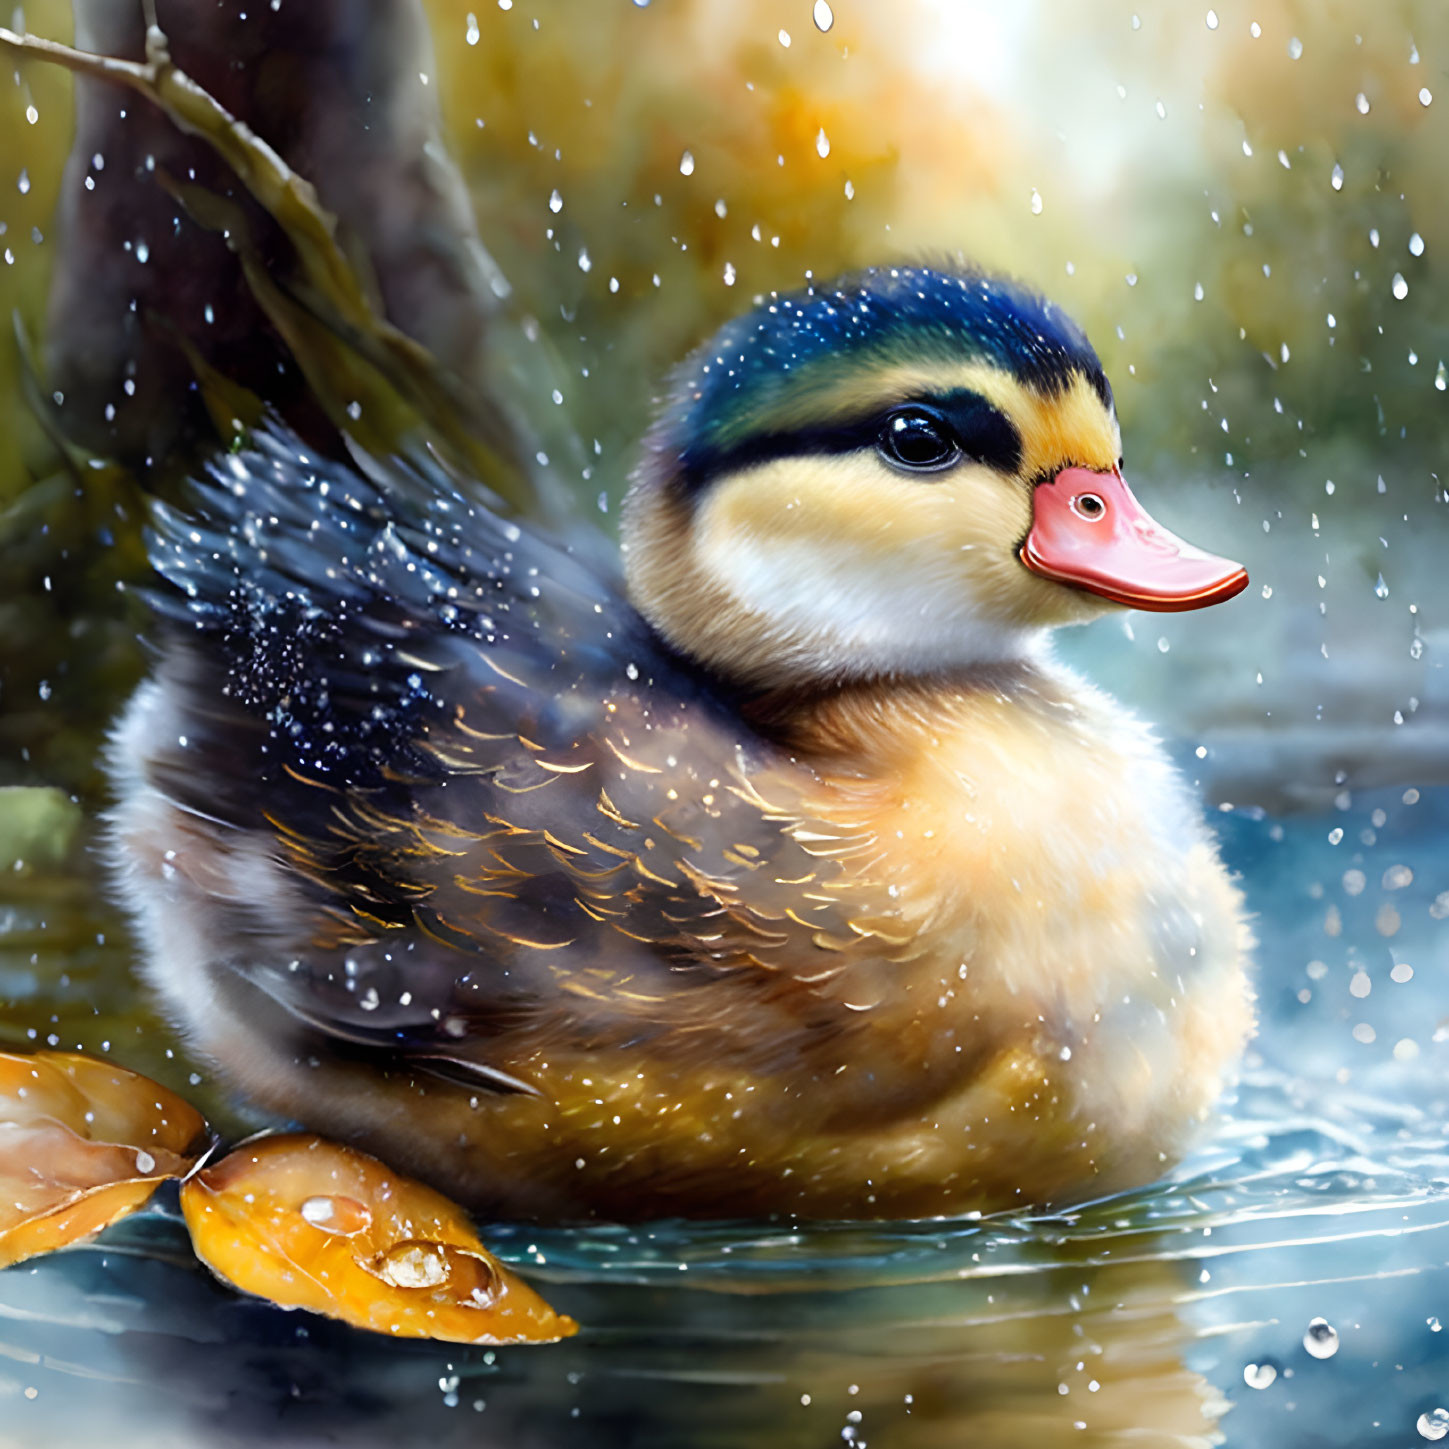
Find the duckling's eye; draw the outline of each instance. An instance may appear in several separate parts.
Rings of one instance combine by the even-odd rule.
[[[887,461],[898,467],[913,471],[936,471],[950,467],[962,458],[962,450],[953,433],[943,421],[922,410],[910,410],[897,413],[890,417],[877,442],[877,449]]]
[[[1079,516],[1088,521],[1095,521],[1101,518],[1106,513],[1106,504],[1100,496],[1094,493],[1084,493],[1072,498],[1070,506]]]

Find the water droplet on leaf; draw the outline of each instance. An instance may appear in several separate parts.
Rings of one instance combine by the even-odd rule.
[[[379,1277],[392,1286],[411,1289],[435,1287],[447,1281],[449,1274],[449,1265],[438,1244],[417,1240],[406,1240],[382,1253],[373,1266]]]

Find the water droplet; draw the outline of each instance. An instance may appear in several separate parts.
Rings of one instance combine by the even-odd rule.
[[[149,248],[146,242],[142,241],[137,243],[135,250],[137,261],[144,265],[149,260]]]
[[[831,5],[825,0],[815,0],[812,13],[812,17],[815,25],[822,33],[827,32],[832,28],[834,21],[834,15]]]
[[[581,271],[586,273],[592,270],[592,261],[586,248],[581,248],[578,258],[578,266]]]
[[[559,213],[563,207],[563,199],[558,189],[556,187],[551,193],[548,204],[551,212],[555,214]]]
[[[480,32],[475,13],[469,12],[466,18],[466,30],[465,35],[466,43],[471,46],[476,46],[480,37]]]
[[[1035,187],[1031,190],[1030,203],[1030,209],[1034,215],[1041,215],[1043,208],[1043,202],[1039,192]]]
[[[1334,190],[1338,191],[1342,189],[1344,182],[1344,174],[1341,164],[1335,163],[1331,175],[1331,185]]]
[[[1218,28],[1219,20],[1215,10],[1210,9],[1207,13],[1205,19],[1206,26],[1210,30],[1215,30]]]
[[[1360,92],[1356,95],[1355,102],[1356,108],[1360,114],[1367,115],[1370,110],[1370,103],[1365,93]]]
[[[1420,89],[1418,96],[1421,106],[1428,107],[1431,103],[1433,98],[1430,90],[1426,87]]]
[[[1380,573],[1374,586],[1374,594],[1380,599],[1386,599],[1389,595],[1389,588],[1384,579],[1381,573]]]
[[[693,174],[695,169],[695,159],[689,150],[685,150],[682,154],[679,165],[680,173],[685,176],[689,176]]]
[[[438,1244],[423,1240],[403,1240],[374,1260],[373,1269],[385,1282],[394,1287],[412,1289],[437,1287],[447,1281],[450,1271],[448,1262]]]
[[[1449,1411],[1442,1407],[1437,1407],[1420,1415],[1416,1424],[1417,1431],[1425,1440],[1438,1441],[1449,1435]]]
[[[1449,385],[1449,374],[1446,374],[1446,370],[1444,362],[1440,360],[1437,367],[1435,378],[1435,388],[1443,393]]]
[[[724,266],[723,275],[724,285],[731,286],[735,285],[736,275],[736,270],[733,264],[727,261]]]
[[[308,1198],[299,1206],[298,1212],[311,1225],[329,1233],[341,1236],[350,1236],[363,1231],[371,1225],[371,1212],[364,1203],[346,1196],[317,1195]]]
[[[1426,1321],[1427,1325],[1431,1332],[1438,1333],[1442,1331],[1442,1325],[1440,1319],[1436,1316],[1430,1316]]]
[[[781,28],[778,32],[778,40],[782,47],[789,48],[791,44],[791,36],[787,30]]]
[[[1290,59],[1297,61],[1303,55],[1303,45],[1299,37],[1293,36],[1288,43],[1288,52]]]
[[[1408,243],[1408,248],[1411,254],[1417,257],[1422,255],[1425,249],[1425,242],[1420,233],[1415,232],[1411,236]]]
[[[1327,1359],[1335,1355],[1339,1347],[1339,1336],[1333,1326],[1321,1317],[1316,1317],[1311,1320],[1303,1337],[1303,1346],[1310,1355],[1318,1359]]]
[[[157,1166],[155,1156],[143,1149],[137,1149],[135,1156],[136,1169],[143,1175],[147,1175],[153,1172]]]
[[[23,195],[28,194],[31,188],[31,181],[28,174],[28,169],[22,168],[17,182],[18,191]]]
[[[818,132],[815,144],[817,154],[823,159],[829,156],[830,152],[830,142],[822,126]]]
[[[1391,287],[1394,297],[1398,300],[1403,300],[1408,294],[1408,284],[1402,273],[1396,272],[1392,280]]]
[[[1264,1390],[1271,1386],[1277,1377],[1277,1369],[1271,1364],[1248,1363],[1243,1370],[1244,1381],[1249,1387],[1259,1390]]]

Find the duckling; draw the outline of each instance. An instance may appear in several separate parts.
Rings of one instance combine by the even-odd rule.
[[[1058,308],[1018,284],[971,271],[899,266],[768,299],[705,344],[674,376],[626,496],[620,557],[589,525],[551,532],[505,516],[428,455],[337,462],[270,424],[198,480],[187,512],[156,511],[158,662],[113,737],[114,850],[153,986],[194,1050],[261,1109],[362,1147],[491,1213],[554,1220],[659,1216],[913,1217],[1084,1199],[1157,1177],[1208,1114],[1252,1025],[1243,909],[1195,801],[1146,725],[1051,658],[1049,631],[1124,608],[1191,609],[1229,599],[1248,582],[1240,566],[1189,546],[1151,519],[1125,484],[1112,390],[1086,337]]]

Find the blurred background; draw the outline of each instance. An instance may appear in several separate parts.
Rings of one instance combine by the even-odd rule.
[[[183,63],[264,118],[343,221],[343,243],[371,257],[390,318],[532,430],[535,467],[609,530],[654,396],[672,363],[755,296],[871,262],[960,256],[1021,277],[1067,306],[1092,337],[1115,387],[1132,486],[1169,527],[1250,567],[1249,593],[1209,616],[1122,616],[1062,640],[1063,654],[1159,725],[1213,813],[1258,920],[1262,1033],[1218,1136],[1168,1184],[1075,1222],[800,1238],[660,1231],[615,1239],[500,1239],[519,1261],[558,1275],[560,1306],[600,1329],[550,1357],[482,1359],[373,1345],[226,1299],[187,1266],[165,1205],[100,1250],[0,1276],[0,1366],[0,1423],[0,1443],[62,1442],[149,1406],[179,1443],[250,1395],[256,1417],[226,1421],[239,1443],[282,1422],[268,1406],[298,1398],[295,1441],[403,1429],[503,1443],[1036,1443],[1055,1430],[1092,1443],[1410,1444],[1449,1432],[1449,1199],[1449,844],[1449,586],[1449,454],[1449,9],[1438,0],[1012,0],[443,0],[316,3],[317,25],[346,28],[349,60],[338,71],[267,41],[265,6],[160,7]],[[210,244],[146,178],[156,121],[136,97],[78,108],[66,72],[6,59],[0,69],[0,318],[0,503],[0,1046],[42,1042],[111,1053],[196,1098],[224,1125],[246,1125],[139,997],[95,852],[107,724],[145,669],[144,609],[117,584],[144,581],[138,476],[166,491],[165,450],[186,451],[189,367],[174,335],[135,322],[170,297],[174,328],[228,327],[238,369],[265,372],[256,317],[232,310]],[[318,125],[351,87],[382,96],[365,166]],[[129,0],[81,6],[82,43],[120,46],[137,30]],[[65,0],[28,0],[15,23],[60,40],[78,34]],[[142,1343],[172,1345],[175,1380],[161,1397]],[[1332,1364],[1303,1345],[1316,1316],[1334,1325]]]

